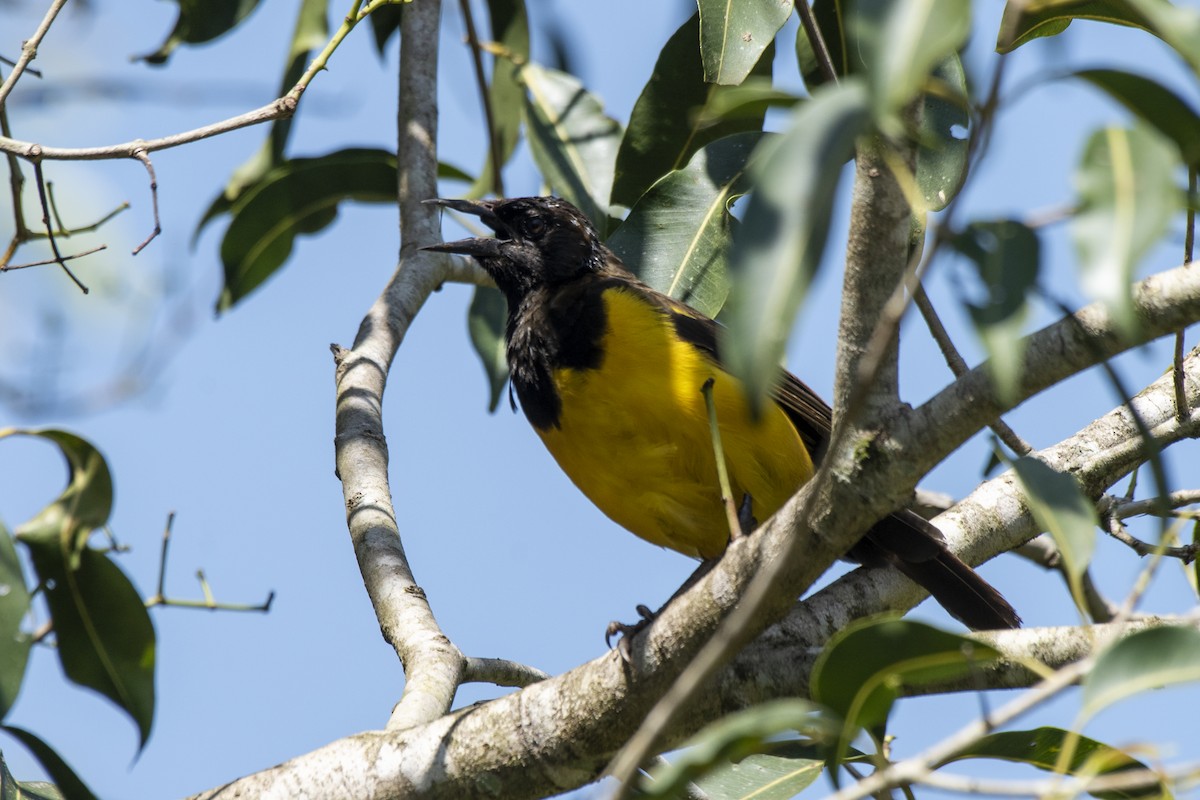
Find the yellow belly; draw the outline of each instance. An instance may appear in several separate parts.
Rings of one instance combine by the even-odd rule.
[[[609,517],[643,539],[694,557],[713,558],[723,553],[729,538],[702,387],[709,378],[714,378],[713,393],[724,452],[735,503],[750,495],[754,517],[761,522],[774,513],[813,472],[812,461],[795,429],[781,409],[771,402],[757,421],[752,420],[741,385],[691,345],[677,339],[658,311],[625,289],[610,289],[604,293],[608,330],[603,361],[598,369],[557,369],[553,379],[562,404],[558,427],[538,432],[544,443],[571,480]]]

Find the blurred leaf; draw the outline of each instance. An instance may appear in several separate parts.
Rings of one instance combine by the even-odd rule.
[[[0,430],[0,439],[13,435],[23,435],[44,439],[55,444],[67,462],[68,472],[67,485],[59,497],[30,520],[17,527],[16,537],[27,542],[38,541],[59,548],[72,565],[77,552],[84,548],[92,531],[107,524],[113,501],[113,485],[110,471],[102,454],[87,441],[69,432],[52,429],[22,429],[9,428]]]
[[[372,30],[372,36],[378,55],[382,58],[385,54],[387,45],[392,36],[399,34],[404,4],[389,4],[378,7],[368,17]]]
[[[506,358],[505,329],[507,318],[507,305],[504,297],[497,289],[487,286],[476,286],[468,312],[468,328],[472,344],[481,361],[489,383],[489,394],[488,411],[494,412],[500,400],[503,387],[508,377],[508,368]]]
[[[814,0],[811,4],[813,17],[828,50],[834,71],[839,78],[850,74],[851,68],[847,55],[846,42],[845,17],[849,10],[850,0]],[[796,51],[800,70],[804,81],[810,92],[826,83],[821,73],[812,43],[808,39],[804,26],[797,27]]]
[[[749,188],[746,172],[747,164],[754,148],[764,135],[759,132],[744,132],[711,142],[697,152],[683,169],[669,173],[646,192],[608,242],[609,246],[641,279],[657,289],[715,318],[729,292],[728,260],[736,221],[728,211],[730,202]]]
[[[1200,117],[1183,98],[1157,81],[1143,76],[1119,70],[1092,69],[1075,72],[1073,76],[1087,81],[1105,92],[1178,146],[1184,163],[1193,166],[1200,166]]]
[[[707,726],[684,744],[675,760],[652,770],[648,780],[643,780],[640,788],[651,798],[672,798],[681,796],[685,786],[729,762],[738,762],[771,746],[770,740],[784,734],[793,732],[823,742],[836,735],[837,723],[829,719],[818,706],[805,700],[788,699],[773,701],[732,714]],[[819,772],[809,761],[797,765],[795,780],[810,784]],[[754,795],[764,797],[775,795]]]
[[[229,212],[237,199],[247,190],[259,182],[269,171],[282,162],[294,117],[288,116],[270,122],[267,137],[257,152],[235,170],[223,190],[210,204],[198,223],[192,238],[193,247],[209,222]],[[303,0],[297,16],[286,67],[278,91],[279,96],[286,94],[299,80],[307,66],[310,52],[322,46],[329,37],[328,22],[328,0]],[[400,8],[400,6],[387,6],[383,8]],[[372,14],[370,18],[374,21],[376,14]]]
[[[793,0],[741,0],[735,3],[724,0],[698,0],[700,49],[706,82],[727,85],[738,85],[747,77],[766,49],[773,43],[775,36],[791,14],[793,7]]]
[[[967,160],[970,141],[967,134],[970,124],[970,116],[967,109],[968,88],[961,60],[957,54],[951,54],[933,69],[933,84],[923,96],[923,108],[920,121],[916,170],[916,179],[929,211],[943,210],[956,195],[963,182],[968,166]]]
[[[1105,303],[1118,326],[1128,336],[1135,335],[1138,325],[1133,305],[1131,284],[1137,262],[1165,233],[1175,212],[1182,206],[1183,198],[1173,179],[1178,160],[1176,150],[1155,131],[1140,123],[1129,129],[1110,127],[1097,131],[1090,137],[1075,176],[1080,206],[1070,224],[1079,260],[1083,287],[1090,296]]]
[[[173,0],[179,5],[179,13],[175,24],[166,41],[154,52],[138,58],[156,66],[165,63],[173,51],[181,44],[198,44],[210,41],[230,31],[255,9],[260,0]]]
[[[979,277],[988,292],[983,305],[967,304],[973,323],[988,353],[990,373],[999,397],[1007,403],[1017,399],[1022,377],[1024,346],[1021,336],[1026,315],[1026,295],[1036,285],[1040,266],[1040,245],[1036,232],[1017,220],[997,220],[973,223],[951,240],[952,246],[975,263]]]
[[[30,635],[22,630],[21,626],[30,607],[30,597],[13,542],[12,534],[4,524],[0,522],[0,721],[4,718],[15,702],[23,681],[32,640]]]
[[[1026,495],[1030,510],[1037,524],[1051,535],[1060,550],[1076,601],[1082,608],[1081,579],[1089,564],[1095,547],[1096,531],[1099,521],[1094,505],[1083,493],[1073,476],[1055,470],[1043,462],[1031,457],[1022,457],[1012,463],[1012,468]]]
[[[519,141],[522,103],[524,92],[518,77],[518,68],[513,59],[525,61],[529,56],[529,26],[524,0],[488,0],[493,41],[499,43],[510,54],[508,58],[493,56],[491,82],[488,88],[494,133],[503,165],[509,160]],[[467,192],[467,197],[479,197],[498,190],[494,184],[491,148],[488,147],[484,165],[475,183]]]
[[[848,79],[837,86],[821,89],[793,112],[783,135],[763,141],[755,151],[749,170],[754,188],[734,244],[731,262],[733,285],[727,310],[728,328],[723,330],[722,353],[732,372],[744,381],[755,404],[761,403],[775,380],[792,323],[823,254],[836,193],[844,165],[854,151],[856,137],[867,129],[869,118],[865,87],[858,80]]]
[[[791,108],[803,100],[797,95],[775,88],[772,80],[751,75],[742,85],[721,87],[713,91],[706,105],[699,109],[695,121],[697,128],[704,132],[708,127],[749,119],[761,120],[769,108]],[[746,129],[757,130],[760,126]]]
[[[1147,770],[1148,766],[1116,748],[1073,732],[1051,727],[1042,727],[1037,729],[1000,732],[985,736],[940,762],[938,766],[968,759],[986,758],[1028,764],[1044,771],[1056,772],[1061,755],[1066,747],[1072,747],[1072,756],[1066,766],[1067,773],[1087,777],[1112,774],[1132,770]],[[1106,791],[1091,793],[1103,800],[1132,800],[1149,797],[1171,797],[1167,785],[1159,784],[1138,789]]]
[[[916,622],[898,619],[878,619],[855,622],[832,637],[814,664],[810,680],[812,697],[844,718],[847,726],[841,739],[843,748],[858,728],[879,731],[884,727],[893,704],[905,689],[959,679],[1000,658],[1002,654],[987,645]]]
[[[336,218],[339,203],[346,200],[369,202],[395,202],[397,194],[396,155],[388,151],[368,149],[346,149],[318,157],[291,159],[277,166],[238,200],[232,208],[233,218],[222,242],[221,255],[225,272],[225,283],[218,305],[220,311],[228,310],[274,273],[290,256],[295,236],[319,232]]]
[[[616,155],[622,133],[620,124],[603,113],[603,107],[599,99],[585,90],[576,77],[527,62],[518,75],[526,88],[525,117],[532,154],[544,180],[554,192],[575,205],[604,233],[608,227],[609,207]]]
[[[857,0],[847,21],[852,39],[851,48],[865,61],[872,106],[877,122],[883,122],[898,112],[918,95],[936,66],[955,53],[966,41],[971,25],[970,0],[918,0],[914,2],[896,2],[892,0]]]
[[[1200,70],[1200,16],[1194,8],[1177,7],[1164,0],[1037,0],[1033,2],[1010,0],[1005,7],[996,45],[997,52],[1007,53],[1036,38],[1056,35],[1064,31],[1073,19],[1083,19],[1139,28],[1163,39],[1188,61],[1193,70]]]
[[[1200,680],[1200,631],[1182,627],[1160,627],[1140,631],[1118,641],[1099,655],[1095,665],[1083,682],[1081,718],[1088,719],[1112,704],[1145,691],[1170,685]]]
[[[14,737],[30,751],[53,781],[59,794],[38,787],[32,791],[22,788],[24,795],[17,795],[17,799],[24,797],[32,800],[50,800],[57,797],[67,798],[71,800],[95,800],[95,796],[57,752],[36,735],[20,728],[5,725],[0,727],[4,732]],[[4,771],[7,778],[7,767]]]
[[[652,74],[634,106],[617,155],[612,197],[613,204],[632,206],[653,183],[669,172],[683,167],[697,150],[709,142],[742,131],[761,130],[766,106],[760,103],[756,108],[745,108],[742,114],[724,119],[710,117],[707,125],[702,122],[710,107],[721,102],[725,94],[738,88],[706,84],[697,43],[699,35],[699,18],[694,15],[670,37],[659,56]],[[753,74],[765,78],[766,86],[770,85],[772,47],[768,47],[766,55],[754,65]]]
[[[79,552],[77,566],[69,566],[62,550],[55,542],[24,539],[27,543],[51,613],[59,659],[68,678],[107,697],[129,714],[139,729],[141,747],[146,745],[152,726],[155,702],[154,676],[155,654],[155,636],[153,626],[143,601],[126,576],[105,554],[88,547]]]
[[[756,753],[736,761],[726,760],[715,765],[711,772],[696,778],[693,783],[710,798],[743,798],[747,800],[790,800],[814,782],[824,768],[824,760],[821,749],[795,741],[765,742],[762,748],[771,752]]]

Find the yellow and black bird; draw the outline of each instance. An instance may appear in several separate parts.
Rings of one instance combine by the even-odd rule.
[[[813,457],[822,453],[831,431],[831,408],[795,376],[783,370],[767,409],[754,418],[741,383],[721,367],[715,321],[639,281],[603,243],[591,222],[570,203],[550,196],[483,201],[437,199],[430,202],[476,216],[495,231],[495,238],[474,238],[429,246],[424,249],[473,256],[494,280],[508,302],[506,337],[511,384],[528,420],[569,478],[609,517],[643,539],[707,561],[723,554],[731,533],[721,495],[703,385],[710,380],[732,495],[749,503],[749,517],[765,521],[814,473]],[[1019,616],[997,591],[944,547],[939,530],[913,512],[903,509],[878,522],[849,552],[850,559],[869,565],[891,564],[928,590],[953,615],[974,629],[1017,628]]]

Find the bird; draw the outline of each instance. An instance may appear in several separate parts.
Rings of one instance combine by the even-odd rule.
[[[831,436],[832,410],[812,389],[783,368],[763,409],[753,407],[743,384],[727,370],[721,358],[718,322],[640,281],[604,243],[592,222],[567,200],[546,196],[476,200],[434,198],[426,202],[478,217],[495,235],[427,245],[423,250],[471,256],[492,279],[507,301],[505,336],[511,390],[538,436],[572,482],[611,520],[643,539],[710,564],[724,553],[733,533],[719,483],[708,403],[715,407],[730,491],[743,504],[737,517],[749,528],[773,515],[813,474]],[[876,523],[847,553],[848,559],[870,566],[892,565],[927,590],[949,613],[974,630],[1019,628],[1020,617],[1000,593],[946,548],[940,530],[913,511],[902,508]],[[711,401],[701,390],[708,383]]]

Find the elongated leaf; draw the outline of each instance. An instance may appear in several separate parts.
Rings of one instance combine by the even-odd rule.
[[[685,168],[670,173],[655,184],[641,199],[608,242],[616,254],[648,284],[714,318],[720,310],[729,291],[728,260],[736,221],[728,211],[730,202],[749,188],[746,170],[751,154],[763,135],[757,131],[732,135],[708,144],[694,155]]]
[[[221,255],[225,272],[225,285],[218,304],[218,310],[227,310],[246,296],[276,271],[290,255],[296,235],[319,232],[336,218],[339,204],[347,199],[368,202],[396,202],[396,156],[388,151],[368,149],[348,149],[313,158],[292,159],[276,167],[239,199],[232,209],[233,218],[222,242]]]
[[[399,35],[404,4],[388,4],[376,8],[370,15],[368,19],[372,30],[372,38],[375,45],[377,54],[382,58],[386,50],[387,45],[393,35]]]
[[[1181,627],[1162,627],[1140,631],[1118,641],[1102,653],[1083,684],[1081,717],[1088,719],[1114,703],[1148,690],[1181,683],[1200,681],[1200,633],[1194,629]]]
[[[770,741],[782,734],[796,733],[820,743],[832,740],[837,730],[837,723],[826,716],[815,704],[802,700],[775,700],[731,715],[704,728],[684,745],[677,759],[652,771],[649,780],[641,782],[647,797],[670,798],[682,796],[682,790],[688,783],[700,779],[718,767],[724,769],[728,762],[737,762],[770,748]],[[797,768],[809,784],[819,771],[809,761]]]
[[[742,106],[742,113],[722,118],[708,115],[709,108],[723,103],[726,94],[741,87],[723,87],[705,83],[703,68],[696,44],[699,36],[699,18],[694,15],[675,32],[661,51],[651,76],[634,106],[617,155],[612,197],[613,204],[632,206],[653,183],[670,171],[682,168],[697,150],[709,142],[742,131],[761,130],[766,108],[765,102],[749,108]],[[769,47],[751,72],[769,87],[773,47]]]
[[[1155,131],[1140,123],[1130,129],[1108,128],[1098,131],[1090,137],[1075,178],[1079,199],[1079,209],[1071,224],[1071,231],[1079,258],[1082,284],[1088,294],[1106,304],[1118,325],[1126,335],[1133,336],[1138,325],[1133,306],[1131,285],[1135,268],[1140,259],[1160,238],[1169,226],[1172,215],[1182,207],[1183,199],[1172,175],[1179,160],[1174,148]]]
[[[853,152],[856,137],[866,129],[869,118],[866,89],[859,80],[847,79],[838,86],[824,88],[795,110],[783,136],[761,143],[749,168],[754,187],[733,250],[731,262],[733,281],[722,351],[732,371],[745,382],[753,401],[760,404],[773,384],[792,323],[823,254],[835,195],[845,162]]]
[[[849,22],[853,50],[865,61],[873,111],[878,121],[884,122],[916,97],[937,65],[956,52],[965,42],[971,29],[970,0],[913,0],[909,2],[894,2],[890,0],[856,0]]]
[[[704,78],[706,82],[724,85],[737,85],[746,78],[793,11],[793,0],[740,0],[734,3],[727,0],[699,0],[700,49],[704,67]]]
[[[1096,529],[1099,522],[1094,506],[1083,494],[1073,476],[1057,471],[1035,458],[1023,457],[1012,463],[1014,472],[1025,492],[1031,512],[1040,527],[1050,533],[1062,555],[1077,603],[1082,604],[1081,579],[1090,562],[1095,547]]]
[[[179,5],[179,13],[175,25],[165,41],[155,52],[139,57],[148,63],[157,65],[164,64],[175,49],[182,44],[198,44],[210,41],[230,31],[255,9],[260,0],[173,0]]]
[[[518,68],[514,60],[527,60],[529,56],[529,26],[524,0],[489,0],[488,4],[491,21],[492,39],[507,51],[509,57],[493,56],[491,81],[488,90],[493,129],[502,166],[509,160],[519,141],[523,90],[518,78]],[[475,183],[468,191],[467,197],[478,197],[496,191],[491,148],[488,148],[484,164]]]
[[[1102,69],[1076,71],[1073,76],[1087,81],[1108,94],[1162,134],[1175,142],[1185,163],[1194,166],[1200,165],[1200,117],[1186,101],[1173,91],[1153,79],[1120,70]]]
[[[746,800],[791,800],[816,780],[824,769],[825,763],[819,748],[786,741],[769,743],[763,746],[772,752],[756,753],[739,760],[721,762],[709,773],[696,777],[693,782],[709,798],[742,798]]]
[[[968,89],[961,60],[957,54],[951,54],[933,70],[933,89],[923,95],[916,169],[916,179],[925,201],[927,210],[936,211],[945,208],[957,194],[964,181],[968,165],[969,137],[963,133],[969,130]]]
[[[1149,769],[1146,765],[1122,751],[1090,738],[1057,728],[1043,727],[1030,730],[1007,731],[988,735],[941,761],[939,766],[963,760],[980,758],[997,759],[1031,765],[1041,770],[1053,772],[1059,768],[1059,761],[1065,747],[1073,747],[1072,756],[1066,765],[1068,774],[1088,776],[1108,775],[1125,771]],[[1138,789],[1095,792],[1094,796],[1107,800],[1132,800],[1149,797],[1170,797],[1170,792],[1165,784]]]
[[[32,791],[22,789],[23,794],[16,795],[18,799],[41,800],[45,798],[64,797],[73,800],[95,800],[95,796],[61,756],[38,736],[21,728],[6,725],[0,727],[5,732],[21,742],[35,757],[54,782],[59,794],[34,787]],[[7,767],[4,772],[7,778]],[[4,785],[9,785],[6,779]]]
[[[723,87],[718,91],[713,91],[706,103],[696,114],[696,124],[701,130],[724,123],[747,119],[762,119],[769,108],[792,108],[803,99],[794,94],[776,88],[770,78],[760,78],[753,75],[740,85]]]
[[[574,76],[529,63],[521,69],[520,78],[526,88],[525,119],[533,157],[544,179],[552,190],[577,206],[602,232],[608,229],[608,205],[611,194],[616,155],[622,133],[620,124],[603,113],[603,107],[598,98],[588,92]]]
[[[0,522],[0,721],[4,718],[15,702],[24,678],[32,637],[22,630],[22,624],[30,607],[30,596],[13,543],[12,534],[4,524]]]
[[[1021,336],[1026,315],[1026,295],[1036,285],[1040,264],[1040,248],[1037,233],[1019,221],[1011,220],[973,222],[959,235],[951,240],[952,245],[975,263],[981,281],[986,288],[985,303],[968,305],[974,325],[988,353],[991,375],[999,396],[1010,402],[1017,397],[1022,375],[1024,345]]]
[[[494,412],[498,405],[508,374],[504,333],[507,316],[507,306],[504,296],[495,288],[480,285],[475,290],[468,312],[468,329],[472,344],[482,363],[489,383],[489,412]]]
[[[1200,14],[1193,8],[1175,6],[1165,0],[1040,0],[1033,2],[1010,0],[1005,7],[995,50],[1005,54],[1036,38],[1060,34],[1075,19],[1091,20],[1142,29],[1163,39],[1185,58],[1194,70],[1200,70]]]

